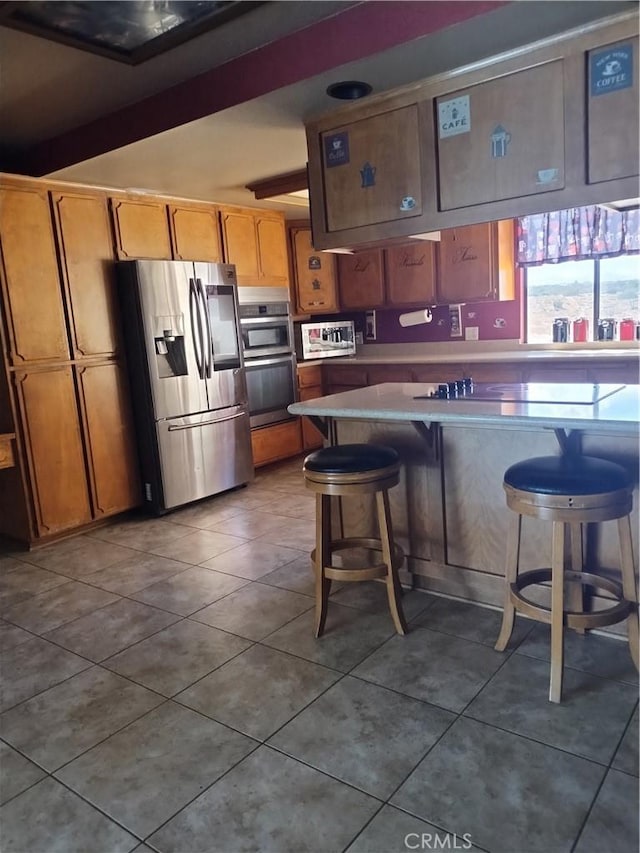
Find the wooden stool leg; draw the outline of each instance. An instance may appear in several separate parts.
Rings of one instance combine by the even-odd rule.
[[[513,514],[508,530],[505,569],[505,594],[502,623],[500,633],[494,648],[498,651],[504,651],[508,644],[513,630],[515,617],[515,609],[510,598],[510,586],[516,581],[518,572],[522,516],[518,514]]]
[[[633,602],[635,606],[627,619],[628,640],[631,654],[635,667],[639,670],[639,634],[637,598],[637,591],[633,560],[633,554],[630,516],[628,515],[618,520],[618,529],[621,559],[621,566],[623,593],[626,600]]]
[[[551,663],[549,700],[558,704],[561,700],[563,672],[564,608],[564,548],[565,526],[563,522],[553,521],[552,557],[551,618]]]
[[[579,523],[570,523],[570,532],[571,566],[573,572],[582,572],[584,567],[583,543],[582,534],[582,525]],[[570,581],[568,585],[568,609],[574,612],[584,612],[584,587],[582,583],[578,581]],[[583,635],[585,634],[585,628],[574,628],[576,632]]]
[[[324,568],[331,564],[331,508],[329,495],[316,494],[316,547],[315,570],[315,610],[316,614],[315,635],[317,639],[323,634],[327,613],[329,596],[331,585],[331,580],[326,578]]]
[[[392,525],[387,490],[376,492],[376,498],[378,513],[378,523],[382,549],[383,561],[387,566],[386,584],[390,610],[397,633],[403,635],[407,632],[407,627],[403,612],[401,601],[401,589],[397,572],[393,564],[393,553],[392,549],[393,537]]]

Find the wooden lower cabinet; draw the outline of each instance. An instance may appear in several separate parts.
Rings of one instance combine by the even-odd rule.
[[[47,370],[16,372],[15,386],[22,427],[26,464],[29,474],[35,528],[39,536],[47,536],[84,525],[91,520],[91,509],[72,367],[66,366]]]
[[[300,420],[297,418],[270,426],[251,430],[251,440],[254,465],[257,467],[294,456],[302,452],[302,438]]]
[[[86,441],[89,480],[94,517],[107,516],[130,508],[140,503],[140,489],[133,422],[130,410],[127,378],[123,366],[115,362],[76,367],[81,412]]]
[[[298,390],[299,400],[303,402],[323,396],[322,372],[321,364],[315,365],[298,365],[297,375],[298,379]],[[301,417],[302,443],[304,451],[315,449],[323,446],[324,438],[322,434],[307,417]]]

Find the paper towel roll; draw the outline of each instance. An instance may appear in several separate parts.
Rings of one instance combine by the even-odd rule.
[[[399,324],[404,327],[430,323],[432,320],[432,312],[430,308],[427,308],[422,310],[406,313],[399,316]]]

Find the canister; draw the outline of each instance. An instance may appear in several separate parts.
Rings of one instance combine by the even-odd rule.
[[[633,340],[635,335],[635,327],[636,325],[633,319],[629,318],[625,318],[619,322],[619,339],[622,341],[626,341]]]
[[[553,322],[553,342],[567,342],[569,334],[569,319],[565,317],[566,318],[555,318]]]
[[[588,330],[589,326],[588,319],[584,317],[580,317],[573,321],[573,342],[586,342],[588,339]]]
[[[615,334],[615,320],[612,318],[605,318],[603,319],[598,319],[597,324],[597,340],[603,341],[614,340]]]

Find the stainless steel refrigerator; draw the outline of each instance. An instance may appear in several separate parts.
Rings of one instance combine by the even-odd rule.
[[[234,265],[147,260],[118,263],[118,284],[146,505],[158,513],[245,483],[253,478],[247,390],[239,329],[236,276]]]

